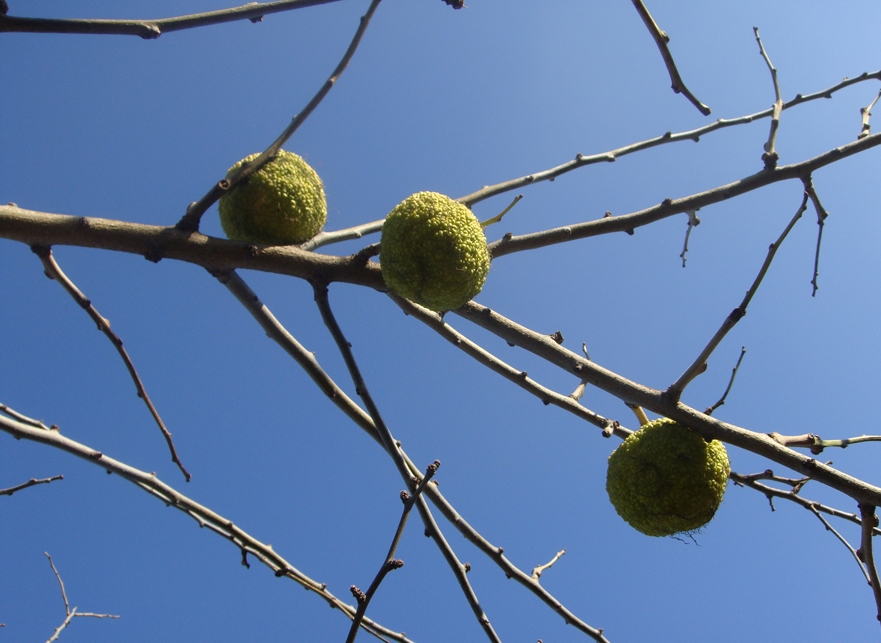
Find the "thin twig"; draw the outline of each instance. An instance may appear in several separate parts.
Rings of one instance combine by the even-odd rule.
[[[756,278],[739,306],[734,309],[726,318],[719,329],[697,358],[676,381],[664,393],[672,400],[678,400],[685,388],[697,375],[706,370],[709,357],[727,334],[746,314],[749,303],[757,291],[781,244],[807,208],[808,194],[804,193],[801,205],[777,240],[769,246],[769,250]]]
[[[757,120],[774,116],[774,106],[755,113],[730,119],[719,119],[707,125],[691,130],[676,133],[668,132],[662,135],[601,153],[590,155],[577,154],[575,159],[552,168],[484,187],[456,200],[470,207],[478,202],[505,192],[519,189],[538,182],[552,180],[561,175],[586,165],[604,162],[613,162],[623,156],[661,145],[688,140],[697,142],[701,136],[720,129],[750,123]],[[853,84],[870,80],[881,80],[881,70],[870,73],[865,72],[853,78],[847,78],[829,88],[807,95],[797,94],[795,98],[783,104],[783,111],[806,102],[831,97],[836,92]]]
[[[777,72],[765,50],[759,34],[758,27],[753,27],[754,34],[760,49],[760,53],[769,68],[772,78],[775,94],[775,101],[772,110],[772,114],[769,137],[764,146],[764,152],[762,156],[766,170],[775,168],[779,157],[775,148],[780,116],[783,109],[783,102],[780,89]]]
[[[881,436],[875,435],[864,435],[852,438],[834,439],[823,439],[818,435],[811,433],[793,436],[789,436],[783,435],[777,432],[773,432],[767,435],[780,444],[791,448],[800,447],[808,447],[814,455],[822,453],[825,448],[847,448],[849,445],[866,442],[876,442],[881,441]]]
[[[804,498],[798,494],[797,490],[782,490],[757,481],[765,476],[758,474],[744,475],[732,471],[728,478],[736,485],[748,487],[758,491],[765,495],[770,501],[774,498],[781,498],[792,502],[812,511],[815,509],[820,512],[848,521],[857,525],[862,525],[861,518],[854,513],[847,512]],[[785,484],[792,486],[792,480],[778,478],[769,470],[765,473],[770,474],[767,479],[781,480]],[[877,535],[881,535],[881,530],[876,527],[873,532]],[[773,503],[771,509],[774,510]]]
[[[871,580],[865,566],[860,558],[859,553],[821,514],[817,508],[811,505],[810,509],[815,516],[822,522],[826,529],[828,531],[832,532],[835,537],[847,548],[857,563],[864,577],[869,585],[871,585]]]
[[[45,643],[51,643],[57,640],[62,630],[66,628],[75,617],[85,617],[104,618],[119,619],[120,615],[94,613],[88,612],[78,612],[76,607],[71,608],[68,601],[64,584],[62,579],[54,564],[51,556],[46,552],[43,553],[48,559],[51,567],[59,584],[65,608],[65,618],[61,625],[57,627],[52,635]]]
[[[46,19],[8,16],[0,14],[0,32],[52,33],[73,34],[134,35],[146,39],[155,39],[165,33],[247,19],[253,22],[260,22],[265,15],[334,2],[339,0],[279,0],[260,4],[253,2],[233,8],[169,18],[146,20],[70,19]]]
[[[138,397],[143,400],[157,425],[160,429],[169,449],[172,461],[176,464],[188,483],[191,479],[191,475],[184,466],[178,455],[170,432],[167,428],[151,400],[135,367],[123,344],[122,339],[111,330],[110,322],[99,313],[92,303],[64,273],[56,261],[50,248],[36,245],[30,249],[41,259],[46,276],[56,281],[65,289],[79,306],[84,309],[96,324],[98,329],[108,338],[115,348],[123,361],[136,388]]]
[[[661,54],[670,77],[674,93],[681,93],[705,116],[711,114],[711,109],[694,96],[687,88],[682,80],[668,46],[670,38],[666,32],[661,30],[641,0],[632,0],[633,4],[653,38]]]
[[[214,274],[254,317],[269,336],[288,352],[316,383],[321,391],[357,425],[382,446],[382,441],[370,416],[348,396],[319,365],[313,353],[306,350],[278,321],[236,272]],[[514,579],[530,591],[567,622],[600,643],[608,643],[601,630],[586,623],[522,570],[508,560],[503,554],[503,549],[493,544],[471,526],[434,485],[429,485],[424,492],[445,518],[470,542],[497,564],[507,577]],[[509,374],[517,374],[521,372],[495,358],[475,344],[442,322],[437,314],[400,299],[392,297],[405,311],[425,321],[440,322],[442,336],[457,345],[483,363],[480,353],[485,353],[487,365],[503,374],[506,368]],[[567,404],[559,394],[537,385],[531,390],[529,378],[508,377],[542,399],[571,411],[590,422],[602,426],[604,436],[617,435],[623,439],[632,432],[616,423],[597,416],[577,405]],[[410,473],[418,478],[422,474],[401,448]]]
[[[0,489],[0,495],[6,495],[10,496],[20,490],[40,484],[47,484],[57,480],[62,480],[64,475],[56,475],[51,477],[42,479],[36,479],[32,478],[26,482],[6,489]]]
[[[540,384],[528,376],[527,372],[511,366],[476,343],[447,323],[443,316],[407,300],[390,291],[388,295],[405,313],[412,316],[436,331],[439,335],[477,361],[536,397],[546,405],[552,405],[567,411],[601,429],[606,437],[614,433],[623,438],[632,432],[611,420],[595,413],[578,403],[579,395],[563,395]]]
[[[384,422],[361,374],[350,345],[337,322],[330,307],[327,285],[317,280],[313,282],[315,300],[323,320],[331,334],[345,363],[357,392],[364,403],[397,469],[412,493],[415,489],[411,474],[399,445]],[[427,533],[437,545],[452,571],[477,620],[489,640],[495,643],[500,641],[481,605],[466,575],[466,569],[447,542],[434,519],[422,495],[415,499]]]
[[[734,382],[738,371],[746,352],[746,348],[742,346],[740,354],[736,363],[732,370],[731,376],[724,392],[720,399],[714,404],[706,409],[705,413],[710,416],[716,409],[725,404],[725,401],[732,388]]]
[[[691,210],[686,212],[688,219],[688,223],[683,245],[683,249],[680,255],[682,262],[682,267],[686,268],[686,258],[688,250],[688,242],[693,228],[700,224],[700,219],[697,217],[696,210]]]
[[[604,152],[590,155],[577,154],[575,159],[549,169],[532,173],[521,177],[484,187],[479,190],[456,199],[468,207],[502,193],[522,188],[543,181],[552,181],[557,177],[582,167],[598,163],[612,162],[624,156],[661,145],[689,140],[696,142],[704,135],[724,128],[742,125],[774,115],[774,107],[755,113],[730,119],[721,119],[700,128],[676,133],[668,132],[663,135]],[[362,237],[381,230],[385,218],[348,228],[322,233],[300,247],[310,250],[329,244]],[[866,80],[881,80],[881,69],[872,73],[865,72],[854,78],[848,78],[829,88],[807,95],[797,94],[795,98],[783,104],[783,111],[803,103],[823,98],[831,98],[837,91]],[[675,213],[688,211],[684,209]]]
[[[538,582],[544,571],[548,569],[554,565],[566,552],[565,548],[555,554],[555,556],[547,563],[538,566],[533,569],[531,577],[534,581]]]
[[[40,428],[27,423],[0,415],[0,429],[18,439],[24,439],[57,448],[129,481],[169,506],[182,512],[198,523],[200,527],[207,528],[232,543],[238,551],[245,550],[274,572],[277,577],[287,577],[323,598],[331,607],[338,608],[350,619],[355,613],[356,608],[339,599],[326,589],[326,584],[313,580],[295,568],[269,545],[258,540],[227,519],[179,492],[159,479],[156,475],[135,468],[65,436],[57,429]],[[386,637],[402,643],[412,643],[406,636],[388,629],[365,617],[362,626],[373,634]]]
[[[352,59],[376,9],[381,0],[372,0],[366,14],[361,17],[359,26],[349,46],[337,66],[323,85],[301,112],[294,116],[291,122],[276,140],[254,160],[242,165],[231,175],[219,181],[197,202],[191,204],[186,213],[176,226],[180,230],[187,232],[198,231],[201,218],[207,209],[241,182],[256,172],[266,163],[273,159],[284,144],[311,114],[333,87]]]
[[[870,134],[871,128],[869,120],[871,115],[871,111],[881,97],[881,89],[878,94],[868,106],[860,109],[861,117],[861,130],[857,139],[866,137]]]
[[[806,192],[810,198],[817,214],[818,231],[814,262],[814,269],[811,282],[812,286],[812,297],[815,296],[818,289],[819,261],[821,244],[825,221],[829,214],[822,205],[813,185],[812,178],[810,175],[803,180]]]
[[[877,609],[876,618],[881,622],[881,586],[874,558],[873,547],[874,528],[878,522],[875,506],[860,502],[859,507],[862,521],[861,538],[861,544],[858,552],[860,559],[864,564],[869,577]]]
[[[388,552],[384,561],[366,593],[362,592],[353,585],[351,590],[358,603],[358,608],[351,625],[346,643],[354,643],[363,617],[372,598],[375,594],[386,575],[391,571],[398,569],[404,565],[403,561],[395,558],[396,551],[411,511],[417,500],[440,466],[440,462],[436,460],[426,468],[426,473],[416,486],[412,495],[403,490],[400,495],[404,508]]]

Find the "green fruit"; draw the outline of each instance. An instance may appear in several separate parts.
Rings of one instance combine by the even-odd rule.
[[[717,440],[707,441],[698,433],[668,418],[651,421],[626,438],[609,457],[606,488],[611,502],[620,516],[634,528],[648,536],[665,536],[699,529],[712,519],[722,500],[730,471],[726,448]]]
[[[384,281],[392,291],[425,307],[437,312],[456,309],[473,298],[481,291],[490,267],[490,259],[481,225],[469,209],[446,196],[432,192],[419,192],[409,197],[393,209],[384,222],[381,240],[381,265]]]
[[[322,183],[316,172],[299,156],[281,149],[278,155],[220,199],[218,208],[223,229],[229,239],[267,245],[285,245],[302,243],[318,234],[323,227],[327,216],[326,200]],[[260,154],[252,154],[234,165],[227,174],[228,177],[243,164],[256,158]]]

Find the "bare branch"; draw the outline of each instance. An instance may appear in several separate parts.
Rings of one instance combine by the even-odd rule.
[[[763,474],[755,474],[745,475],[733,472],[728,477],[735,485],[749,487],[762,493],[770,500],[774,498],[781,498],[795,503],[811,511],[815,510],[851,522],[857,525],[862,525],[862,520],[857,514],[850,513],[813,501],[804,498],[798,494],[798,489],[788,490],[782,490],[759,482],[760,479],[772,479],[794,487],[798,486],[792,482],[803,482],[785,479],[774,476],[770,469]],[[881,535],[881,530],[876,527],[874,531],[875,535]]]
[[[339,0],[279,0],[263,3],[252,2],[233,8],[176,17],[150,20],[65,19],[44,19],[9,16],[0,11],[0,32],[52,33],[71,34],[134,35],[146,39],[156,39],[165,33],[247,19],[253,22],[260,22],[265,15],[334,2]]]
[[[863,138],[869,135],[871,129],[869,121],[871,115],[871,111],[881,97],[881,89],[878,94],[868,106],[860,109],[861,117],[861,130],[857,138]]]
[[[78,612],[76,607],[70,608],[64,584],[62,579],[54,564],[51,556],[46,551],[44,554],[47,558],[59,584],[65,608],[65,618],[61,625],[57,627],[52,635],[45,643],[51,643],[57,640],[60,634],[69,624],[74,617],[85,617],[104,618],[119,619],[119,615],[93,613],[89,612]]]
[[[812,177],[808,176],[803,180],[806,192],[810,198],[815,208],[817,214],[818,232],[815,254],[813,276],[811,281],[812,287],[812,296],[815,296],[818,289],[819,260],[823,229],[825,225],[825,221],[829,214],[822,205],[817,195],[812,181]]]
[[[623,156],[664,144],[689,140],[697,142],[701,136],[720,129],[749,123],[764,118],[773,116],[774,107],[751,114],[730,119],[720,119],[703,127],[677,133],[668,132],[657,137],[598,154],[588,155],[577,154],[574,160],[546,170],[535,172],[519,178],[484,187],[477,191],[456,200],[470,207],[478,202],[505,192],[522,188],[537,182],[552,180],[561,175],[583,166],[603,162],[613,162]],[[807,95],[797,94],[795,98],[783,104],[783,111],[806,102],[824,98],[831,98],[834,93],[851,85],[868,80],[881,80],[881,69],[872,73],[865,72],[854,78],[846,78],[837,84],[826,89]]]
[[[196,203],[190,205],[186,213],[175,227],[186,232],[198,231],[201,218],[208,208],[242,181],[257,171],[266,163],[275,157],[280,149],[327,95],[346,68],[354,55],[377,7],[381,0],[372,0],[366,14],[361,17],[359,26],[348,48],[337,66],[324,84],[301,112],[294,116],[290,124],[275,141],[254,160],[243,164],[230,176],[222,179]]]
[[[735,365],[732,370],[732,373],[727,386],[721,398],[714,404],[706,409],[705,413],[710,416],[716,409],[724,404],[727,397],[731,390],[738,371],[746,352],[745,347],[741,347],[741,352]]]
[[[823,524],[827,531],[832,532],[835,537],[847,548],[857,563],[868,584],[871,585],[871,581],[864,565],[860,559],[859,554],[855,548],[825,519],[816,507],[811,506],[810,509],[814,514]]]
[[[416,486],[412,496],[406,491],[401,491],[401,496],[404,506],[403,512],[394,535],[393,540],[385,559],[367,592],[363,593],[352,585],[352,591],[358,602],[358,607],[345,643],[354,643],[362,620],[370,601],[375,594],[386,575],[390,572],[403,566],[405,562],[394,558],[399,543],[411,511],[417,499],[430,481],[440,466],[440,462],[436,460],[426,468],[426,473]]]
[[[693,228],[700,224],[700,220],[697,216],[697,210],[691,210],[686,212],[688,216],[688,223],[682,251],[680,257],[682,260],[682,267],[686,267],[686,257],[688,250],[688,242]]]
[[[255,318],[270,337],[295,359],[331,401],[335,404],[351,419],[381,445],[385,444],[375,428],[372,418],[349,398],[319,365],[314,355],[296,341],[237,274],[233,272],[215,274]],[[428,485],[424,492],[447,520],[470,542],[497,564],[509,578],[514,579],[533,593],[567,622],[600,643],[609,643],[602,635],[602,630],[591,626],[577,616],[527,574],[509,561],[503,554],[503,549],[491,543],[472,527],[443,496],[435,485]],[[424,321],[430,318],[437,322],[440,318],[437,314],[403,300],[395,300],[414,308],[404,310]],[[623,438],[631,432],[613,421],[604,428],[603,434],[608,438],[613,432]],[[442,333],[451,342],[458,345],[457,336],[465,346],[472,343],[444,324],[451,331]],[[420,479],[421,473],[401,448],[402,455],[411,474]],[[555,403],[557,394],[547,389],[537,391]],[[518,377],[515,382],[523,386],[528,385],[530,379]],[[515,373],[521,373],[502,363],[506,368]]]
[[[326,585],[310,578],[295,568],[269,545],[261,542],[219,514],[187,497],[163,482],[154,474],[142,471],[65,436],[57,429],[46,429],[0,415],[0,429],[18,439],[24,439],[56,448],[102,468],[131,482],[169,506],[182,512],[197,522],[200,527],[207,528],[230,542],[239,550],[245,550],[274,572],[277,577],[287,577],[323,598],[331,607],[338,608],[350,619],[357,609],[339,599],[326,589]],[[403,634],[397,633],[365,618],[362,626],[372,633],[386,637],[402,643],[412,643]]]
[[[51,248],[34,245],[31,249],[40,259],[43,265],[46,276],[58,282],[71,296],[78,305],[83,308],[96,324],[98,329],[107,337],[116,349],[124,363],[137,390],[137,396],[143,400],[154,420],[160,429],[169,449],[172,461],[176,464],[188,483],[192,476],[185,468],[176,451],[171,432],[168,430],[151,400],[135,367],[123,344],[122,339],[111,330],[110,322],[100,314],[91,302],[64,273],[54,258]]]
[[[49,478],[37,479],[32,478],[26,482],[6,489],[0,489],[0,495],[6,495],[10,496],[20,490],[40,484],[47,484],[57,480],[62,480],[64,475],[56,475]]]
[[[346,339],[334,316],[329,304],[327,284],[315,281],[313,285],[315,300],[324,322],[331,334],[343,358],[357,392],[363,401],[386,448],[400,474],[413,494],[415,489],[410,470],[398,443],[391,434],[371,396],[352,352],[350,343]],[[466,576],[466,569],[445,539],[422,496],[414,496],[428,536],[434,540],[455,576],[478,622],[489,640],[495,643],[501,643]]]
[[[775,94],[775,101],[772,109],[772,113],[769,137],[764,146],[764,152],[762,159],[765,165],[765,169],[772,169],[776,166],[779,156],[775,148],[780,116],[783,109],[783,103],[776,69],[771,62],[765,50],[759,34],[758,28],[754,26],[753,30],[760,49],[760,53],[769,68],[772,78]]]
[[[533,580],[538,581],[545,570],[546,570],[553,566],[560,558],[560,557],[566,553],[566,549],[563,549],[558,552],[555,555],[549,562],[534,568],[531,576]]]
[[[781,244],[807,208],[808,195],[805,191],[799,208],[777,240],[769,246],[769,250],[757,276],[739,306],[734,309],[726,318],[711,340],[692,364],[664,393],[671,399],[678,401],[687,385],[698,375],[706,370],[709,357],[732,328],[746,315],[748,306],[757,291]]]
[[[768,434],[770,437],[780,444],[789,447],[808,447],[814,455],[819,454],[826,448],[846,448],[851,444],[870,442],[881,441],[881,436],[871,435],[866,435],[850,438],[824,440],[819,436],[812,433],[793,436],[786,436],[776,432]]]
[[[688,89],[682,80],[668,47],[669,37],[667,33],[661,30],[641,0],[632,0],[633,4],[653,38],[661,54],[671,79],[673,92],[682,94],[705,116],[711,114],[711,109],[695,97]]]
[[[716,439],[745,449],[810,477],[860,502],[881,502],[881,489],[781,445],[767,435],[747,430],[704,414],[680,402],[675,402],[663,393],[627,379],[559,345],[547,336],[525,327],[476,302],[472,301],[452,312],[493,333],[508,343],[522,347],[567,372],[574,373],[582,379],[621,400],[642,406],[661,416],[667,417],[696,430],[709,439]]]
[[[881,586],[874,558],[873,545],[874,528],[878,523],[875,506],[860,503],[859,507],[862,521],[861,544],[857,553],[864,564],[869,577],[877,609],[876,617],[881,622]]]

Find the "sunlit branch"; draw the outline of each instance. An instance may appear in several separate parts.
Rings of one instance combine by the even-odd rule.
[[[808,447],[814,455],[819,454],[826,448],[846,448],[852,444],[881,441],[881,436],[875,435],[864,435],[852,438],[836,439],[830,439],[826,440],[817,435],[812,433],[793,436],[786,436],[776,432],[768,434],[770,437],[779,443],[790,448],[797,447]]]
[[[32,424],[0,415],[0,429],[17,439],[24,439],[57,448],[129,481],[160,500],[168,506],[179,510],[194,520],[202,527],[207,528],[234,544],[238,550],[246,551],[258,559],[279,577],[287,577],[320,596],[331,606],[339,609],[350,618],[355,614],[356,608],[343,602],[327,590],[325,585],[310,578],[292,566],[269,545],[260,542],[230,521],[208,508],[198,503],[161,481],[155,474],[142,471],[62,435],[57,427],[36,426]],[[402,643],[410,643],[406,637],[365,618],[362,626],[367,630]]]
[[[623,439],[632,432],[622,427],[614,421],[597,414],[578,403],[577,398],[560,394],[537,383],[524,371],[514,368],[462,334],[444,321],[442,316],[397,295],[389,291],[388,296],[407,314],[412,316],[427,325],[445,339],[481,364],[522,388],[539,399],[546,405],[554,405],[602,429],[605,436],[616,434]]]
[[[720,119],[703,127],[676,133],[668,132],[663,135],[604,152],[591,155],[577,154],[575,159],[552,168],[500,183],[484,187],[477,191],[455,199],[469,207],[481,201],[505,192],[525,187],[534,183],[551,180],[581,167],[598,163],[612,162],[623,156],[661,145],[688,140],[696,142],[704,135],[720,129],[750,123],[773,115],[773,107],[762,111],[730,119]],[[362,237],[381,230],[385,218],[335,231],[321,233],[312,240],[303,244],[302,248],[311,250],[329,244]],[[835,85],[824,90],[807,95],[797,94],[795,98],[783,104],[783,111],[803,103],[823,98],[831,98],[834,93],[851,85],[873,79],[881,80],[881,70],[871,73],[865,72],[857,77],[846,79]]]
[[[566,553],[565,549],[560,550],[562,551],[557,552],[553,558],[547,563],[538,566],[533,569],[531,577],[535,581],[539,581],[539,580],[543,573],[545,571],[551,567]]]
[[[860,502],[881,502],[881,489],[781,445],[767,435],[755,432],[718,420],[680,402],[674,402],[661,392],[629,380],[559,345],[547,336],[527,328],[476,302],[472,301],[452,312],[482,327],[508,343],[518,346],[535,354],[566,372],[571,373],[623,401],[636,404],[698,431],[708,439],[716,439],[744,449],[806,475]]]
[[[715,334],[696,359],[676,381],[664,392],[671,400],[678,401],[687,385],[699,374],[706,370],[709,358],[727,334],[747,313],[748,306],[761,284],[779,248],[794,226],[807,208],[808,194],[805,192],[800,206],[777,240],[769,246],[769,250],[756,278],[746,293],[740,305],[731,311]]]
[[[615,232],[631,232],[635,229],[681,213],[706,207],[781,181],[796,179],[802,180],[819,168],[832,164],[844,158],[881,144],[881,135],[875,134],[858,141],[849,143],[802,162],[761,171],[737,181],[678,199],[666,199],[659,204],[633,213],[616,216],[606,216],[590,221],[522,235],[507,235],[500,240],[489,244],[489,249],[494,259],[507,254]],[[871,146],[864,148],[859,146],[869,142]]]
[[[653,38],[661,54],[671,79],[673,92],[682,94],[705,116],[711,114],[711,109],[694,96],[687,88],[682,80],[668,46],[670,38],[666,32],[661,30],[641,0],[632,0],[637,11]]]
[[[388,573],[403,566],[405,562],[394,558],[402,535],[412,509],[417,500],[440,466],[440,462],[436,460],[426,468],[426,473],[416,486],[412,495],[403,490],[400,495],[404,508],[388,552],[383,563],[366,593],[362,592],[353,585],[351,591],[357,597],[358,607],[345,643],[354,643],[362,620],[371,599]]]
[[[372,0],[366,14],[361,17],[360,24],[348,48],[337,66],[324,84],[300,113],[294,116],[290,124],[274,142],[254,160],[240,166],[232,175],[221,180],[213,186],[211,190],[197,202],[189,206],[185,215],[177,224],[178,228],[186,232],[198,231],[200,219],[210,206],[269,161],[275,157],[282,146],[302,124],[327,95],[346,68],[354,55],[377,7],[381,0]]]
[[[407,485],[411,494],[415,491],[414,479],[398,443],[394,438],[384,421],[368,389],[352,352],[351,345],[345,337],[333,314],[329,303],[327,284],[315,281],[313,285],[315,300],[324,322],[331,334],[345,363],[357,392],[363,401],[386,448],[400,474]],[[467,571],[443,535],[423,497],[414,495],[415,502],[428,534],[438,547],[455,577],[478,622],[489,640],[495,643],[501,643],[481,605],[466,575]]]
[[[875,506],[860,502],[859,507],[862,521],[861,538],[861,545],[857,552],[867,571],[875,600],[877,610],[876,615],[878,620],[881,621],[881,586],[874,558],[873,545],[874,528],[878,522]]]
[[[62,480],[64,475],[56,475],[48,478],[40,479],[32,478],[26,482],[6,489],[0,489],[0,495],[6,495],[11,496],[16,492],[26,488],[32,487],[41,484],[47,484],[57,480]]]
[[[881,97],[881,89],[878,94],[868,106],[860,109],[861,117],[861,130],[857,138],[863,138],[869,135],[871,130],[870,122],[869,122],[871,115],[871,111]]]
[[[730,119],[719,119],[710,124],[691,130],[676,133],[668,132],[663,135],[601,153],[590,155],[577,154],[574,160],[562,164],[555,167],[496,184],[484,187],[477,191],[456,200],[470,207],[478,202],[505,192],[522,188],[537,182],[552,180],[561,175],[586,165],[604,162],[612,162],[623,156],[664,144],[687,140],[698,141],[701,136],[720,129],[749,123],[764,118],[773,116],[774,107],[751,114]],[[881,70],[870,73],[865,72],[854,78],[848,78],[826,89],[807,95],[797,94],[795,98],[783,104],[783,111],[803,103],[823,98],[831,98],[834,93],[851,85],[873,79],[881,81]]]
[[[44,267],[45,274],[51,279],[57,281],[74,300],[91,318],[96,323],[97,327],[112,343],[125,365],[136,388],[138,397],[143,400],[166,441],[172,460],[178,467],[188,482],[192,477],[184,466],[177,453],[172,437],[151,400],[131,359],[123,345],[123,341],[111,328],[110,322],[99,313],[92,303],[67,276],[61,269],[54,257],[50,247],[32,246],[32,250],[40,259]]]
[[[278,321],[237,273],[221,273],[215,275],[236,297],[255,318],[270,338],[275,341],[294,358],[333,403],[382,446],[383,442],[378,433],[370,416],[345,394],[319,365],[313,353],[306,350]],[[497,564],[509,578],[513,578],[528,589],[568,623],[601,643],[607,643],[600,630],[589,625],[573,613],[539,584],[502,555],[503,549],[492,544],[478,532],[459,514],[434,485],[429,485],[424,492],[445,518],[470,542]],[[422,473],[401,449],[411,475],[420,478]],[[613,432],[623,438],[630,432],[613,421],[608,434]],[[547,389],[543,395],[558,395]]]
[[[44,552],[44,554],[48,559],[53,572],[59,584],[65,608],[65,618],[61,625],[57,627],[51,637],[47,639],[47,643],[57,640],[62,630],[66,628],[75,617],[92,617],[101,619],[106,618],[116,619],[120,618],[118,615],[93,613],[89,612],[78,612],[76,607],[71,608],[68,601],[64,584],[62,579],[54,564],[52,558],[48,553]]]
[[[253,2],[233,8],[169,18],[146,20],[70,19],[45,19],[9,16],[0,14],[0,32],[123,35],[134,35],[146,39],[157,39],[164,33],[248,19],[252,22],[260,22],[265,15],[334,2],[339,0],[279,0],[272,2],[259,3]]]
[[[760,53],[769,69],[772,77],[775,95],[775,101],[772,110],[770,130],[768,139],[764,146],[764,153],[762,156],[766,169],[772,169],[776,166],[779,155],[775,149],[777,133],[779,126],[780,113],[783,109],[783,102],[778,79],[777,70],[773,65],[764,47],[759,34],[758,27],[753,27],[754,32],[760,51]]]
[[[746,352],[745,347],[741,347],[741,352],[735,365],[732,370],[732,373],[727,386],[723,394],[719,400],[711,406],[704,411],[707,415],[711,415],[718,408],[724,404],[726,399],[732,388],[738,371]]]

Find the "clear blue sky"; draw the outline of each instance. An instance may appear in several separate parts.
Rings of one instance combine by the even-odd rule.
[[[650,2],[689,88],[714,110],[707,118],[672,90],[658,51],[630,3],[474,1],[458,12],[435,0],[384,0],[350,67],[319,108],[285,147],[305,157],[326,183],[330,230],[379,219],[413,191],[433,190],[457,197],[492,184],[640,140],[762,110],[773,103],[773,86],[751,30],[758,26],[787,100],[879,68],[877,2]],[[400,512],[401,480],[381,448],[342,415],[229,294],[200,267],[69,246],[54,249],[59,263],[121,335],[194,480],[185,484],[111,345],[21,243],[0,240],[0,402],[59,427],[70,437],[158,477],[243,527],[347,602],[349,585],[368,586],[387,550]],[[658,641],[866,641],[879,637],[873,598],[849,552],[811,513],[795,505],[730,485],[719,514],[694,543],[644,537],[619,519],[605,494],[605,462],[618,440],[529,395],[482,367],[375,291],[334,283],[330,300],[390,428],[417,464],[441,460],[440,488],[470,523],[527,573],[565,547],[567,554],[541,578],[547,590],[615,643]],[[0,34],[0,200],[35,210],[171,226],[235,161],[267,146],[318,89],[340,58],[369,3],[347,0],[325,6],[165,35],[152,42],[129,36]],[[65,479],[0,499],[0,639],[12,641],[46,640],[63,618],[62,600],[43,551],[51,553],[79,610],[120,614],[119,621],[76,620],[60,637],[65,641],[344,641],[349,622],[321,600],[256,563],[246,570],[233,546],[123,480],[59,451],[0,435],[0,488],[61,473]],[[680,264],[685,214],[627,234],[600,237],[497,258],[478,301],[539,332],[561,331],[573,351],[585,342],[595,362],[647,386],[664,389],[688,366],[751,284],[767,252],[801,202],[801,183],[788,181],[700,211],[685,270]],[[810,209],[788,237],[748,312],[683,398],[702,409],[720,397],[742,346],[748,351],[729,400],[715,416],[755,431],[840,438],[877,433],[877,393],[881,380],[878,182],[881,154],[875,149],[816,173],[814,183],[827,210],[818,295],[810,297],[817,219]],[[487,235],[519,234],[634,211],[759,172],[768,119],[587,168],[523,190],[524,200]],[[370,607],[369,616],[420,643],[486,640],[446,565],[414,515],[398,552],[406,565],[388,577]],[[442,522],[492,623],[504,641],[587,641]],[[856,139],[860,111],[879,91],[874,81],[783,113],[778,141],[782,164],[797,162]],[[316,310],[308,283],[244,270],[242,275],[274,313],[352,396],[345,368]],[[13,16],[153,18],[224,8],[214,1],[49,3],[9,0]],[[578,381],[450,314],[450,323],[544,385],[568,395]],[[878,445],[868,444],[823,453],[845,471],[878,485]],[[619,400],[589,388],[584,405],[634,428],[635,418]],[[856,503],[811,482],[802,494],[852,513]],[[773,465],[730,447],[732,469],[749,474]],[[509,204],[508,194],[476,205],[477,218],[487,219]],[[213,207],[202,222],[204,234],[223,236]],[[346,255],[378,237],[322,249]],[[834,526],[857,547],[858,527],[837,521]]]

